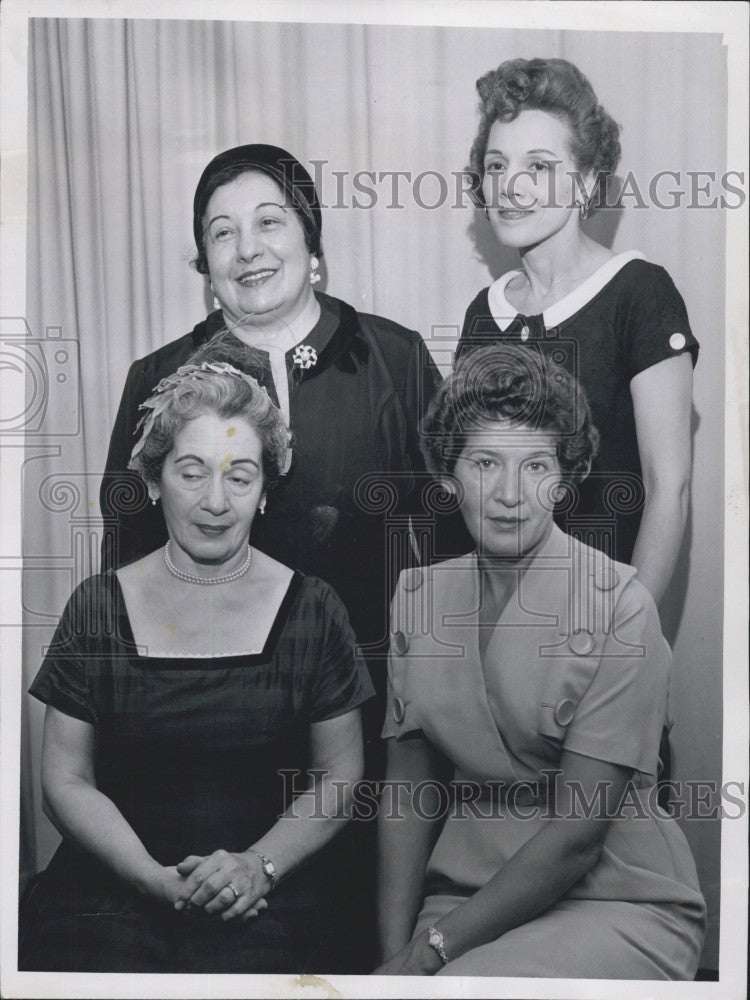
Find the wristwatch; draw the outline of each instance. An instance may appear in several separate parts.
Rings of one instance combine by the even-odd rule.
[[[270,892],[275,888],[277,880],[277,872],[274,864],[269,858],[260,852],[250,847],[247,852],[259,857],[261,861],[261,868],[263,873],[268,879],[270,883]]]
[[[446,965],[449,960],[445,950],[443,934],[432,924],[427,927],[428,943],[438,954],[443,964]]]

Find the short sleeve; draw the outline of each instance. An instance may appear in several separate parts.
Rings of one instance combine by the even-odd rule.
[[[620,765],[657,777],[659,743],[667,712],[668,687],[671,652],[661,632],[657,610],[651,597],[637,580],[631,580],[623,590],[614,612],[613,625],[604,643],[596,673],[580,701],[563,743],[565,749],[611,763]]]
[[[87,622],[86,609],[91,609],[89,581],[85,581],[76,590],[68,601],[40,669],[29,690],[31,695],[67,715],[94,725],[95,715],[90,695],[86,668],[87,656],[91,655],[88,646],[87,630],[82,627]]]
[[[620,304],[618,321],[624,362],[630,378],[660,362],[689,352],[694,367],[698,357],[699,345],[691,330],[684,301],[666,270],[656,265],[641,261],[632,263],[627,293]]]
[[[308,718],[310,722],[324,721],[344,714],[358,707],[375,694],[367,667],[356,643],[356,639],[343,604],[333,590],[326,584],[316,580],[320,590],[320,601],[318,609],[322,624],[322,649],[319,661],[316,665],[308,701]]]

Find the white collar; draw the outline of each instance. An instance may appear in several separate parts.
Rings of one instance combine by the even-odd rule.
[[[647,259],[641,251],[633,250],[617,254],[606,262],[571,292],[546,309],[542,315],[544,326],[548,329],[559,325],[588,303],[630,261]],[[491,285],[488,291],[489,307],[493,319],[501,331],[505,331],[519,313],[505,298],[505,289],[509,281],[516,276],[523,273],[519,268],[505,273]]]

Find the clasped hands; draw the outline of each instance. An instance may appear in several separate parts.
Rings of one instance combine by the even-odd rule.
[[[164,869],[163,895],[175,910],[187,912],[200,910],[205,914],[226,921],[244,922],[259,915],[268,905],[266,898],[272,887],[269,879],[262,871],[261,860],[256,855],[218,850],[207,856],[188,856],[178,864]]]
[[[441,970],[443,964],[438,954],[427,942],[427,933],[422,933],[412,940],[388,960],[384,962],[373,971],[371,975],[393,976],[398,975],[404,976],[408,975],[431,976]]]

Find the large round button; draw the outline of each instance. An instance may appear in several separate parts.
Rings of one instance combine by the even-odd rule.
[[[403,655],[408,651],[409,645],[409,640],[401,631],[397,631],[393,636],[392,644],[395,652],[399,655]]]
[[[424,577],[423,571],[417,567],[406,572],[403,582],[404,589],[407,591],[414,591],[418,589],[422,586]]]
[[[392,709],[393,717],[396,723],[400,723],[403,721],[405,714],[405,706],[403,700],[396,696],[393,700],[393,705]]]
[[[678,332],[671,335],[669,339],[669,344],[672,349],[676,351],[682,350],[686,344],[686,338],[684,334]]]
[[[564,699],[560,701],[555,710],[555,719],[559,726],[567,726],[572,720],[574,716],[576,707],[574,702],[570,699]]]
[[[569,639],[568,644],[573,653],[584,656],[592,652],[595,646],[595,638],[589,631],[579,631],[572,634]]]
[[[594,576],[594,584],[596,588],[602,591],[609,591],[615,588],[618,584],[620,580],[619,574],[614,567],[603,567],[597,570]]]

